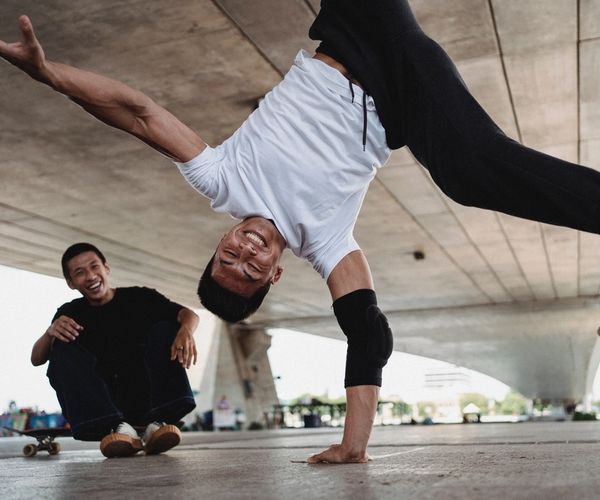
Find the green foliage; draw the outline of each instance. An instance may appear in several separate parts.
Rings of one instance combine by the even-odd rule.
[[[406,415],[410,415],[412,414],[412,410],[411,405],[408,404],[402,401],[399,401],[394,403],[393,412],[392,412],[395,417],[400,417]]]
[[[573,416],[573,420],[576,421],[593,421],[597,420],[597,418],[596,413],[592,412],[593,413],[589,413],[575,412]]]
[[[507,395],[504,400],[499,403],[498,413],[506,415],[521,415],[526,413],[527,405],[527,400],[519,393],[515,391],[510,391]]]
[[[289,405],[313,404],[316,405],[320,404],[327,405],[341,405],[346,403],[346,399],[344,395],[337,398],[330,398],[327,394],[319,395],[314,395],[309,393],[305,393],[289,401]],[[411,406],[402,401],[394,402],[394,414],[403,415],[411,415]]]
[[[417,404],[419,416],[424,418],[425,417],[435,415],[437,407],[436,403],[432,402],[425,401],[423,402],[418,402]]]

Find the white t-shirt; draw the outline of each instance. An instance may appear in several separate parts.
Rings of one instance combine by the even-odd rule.
[[[308,260],[325,279],[344,256],[359,248],[353,237],[353,229],[369,184],[378,168],[388,160],[390,153],[372,98],[367,97],[367,115],[368,119],[366,152],[362,145],[363,124],[362,89],[353,85],[355,97],[353,103],[348,81],[341,73],[300,50],[292,67],[283,80],[265,96],[260,105],[231,137],[215,148],[208,147],[195,158],[185,163],[177,163],[181,172],[192,186],[211,200],[211,206],[215,211],[228,213],[239,220],[257,215],[272,220],[294,254]]]

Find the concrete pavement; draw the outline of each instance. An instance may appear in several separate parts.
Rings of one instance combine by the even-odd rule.
[[[22,438],[5,438],[0,440],[0,497],[4,499],[38,498],[85,499],[106,498],[209,498],[213,499],[346,498],[374,499],[399,498],[477,499],[510,498],[600,498],[600,422],[565,422],[561,423],[541,423],[387,427],[374,429],[370,450],[374,460],[368,464],[335,466],[294,463],[340,439],[340,429],[293,430],[233,433],[185,433],[182,444],[165,455],[147,457],[143,455],[125,459],[104,459],[95,443],[82,443],[62,438],[63,452],[51,458],[44,452],[33,458],[22,458],[20,449],[29,440]]]

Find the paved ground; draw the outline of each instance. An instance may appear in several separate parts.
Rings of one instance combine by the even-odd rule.
[[[140,498],[281,499],[347,498],[366,499],[432,498],[441,499],[571,498],[584,499],[600,498],[600,422],[485,424],[437,426],[407,426],[375,429],[370,449],[374,462],[362,465],[310,465],[295,462],[338,440],[341,431],[332,429],[229,433],[186,433],[182,444],[167,455],[106,460],[99,452],[95,443],[81,443],[68,439],[61,440],[63,450],[60,455],[52,457],[43,452],[31,459],[20,456],[22,446],[29,441],[23,438],[0,438],[0,499],[33,498],[89,499],[102,498]]]

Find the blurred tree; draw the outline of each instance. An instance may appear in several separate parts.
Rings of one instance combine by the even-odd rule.
[[[521,415],[526,413],[527,406],[527,402],[526,398],[519,393],[515,391],[510,391],[507,395],[504,400],[499,403],[499,410],[500,414],[511,415]]]
[[[426,417],[435,415],[437,408],[436,403],[429,401],[425,401],[423,402],[417,402],[417,406],[420,417]]]

